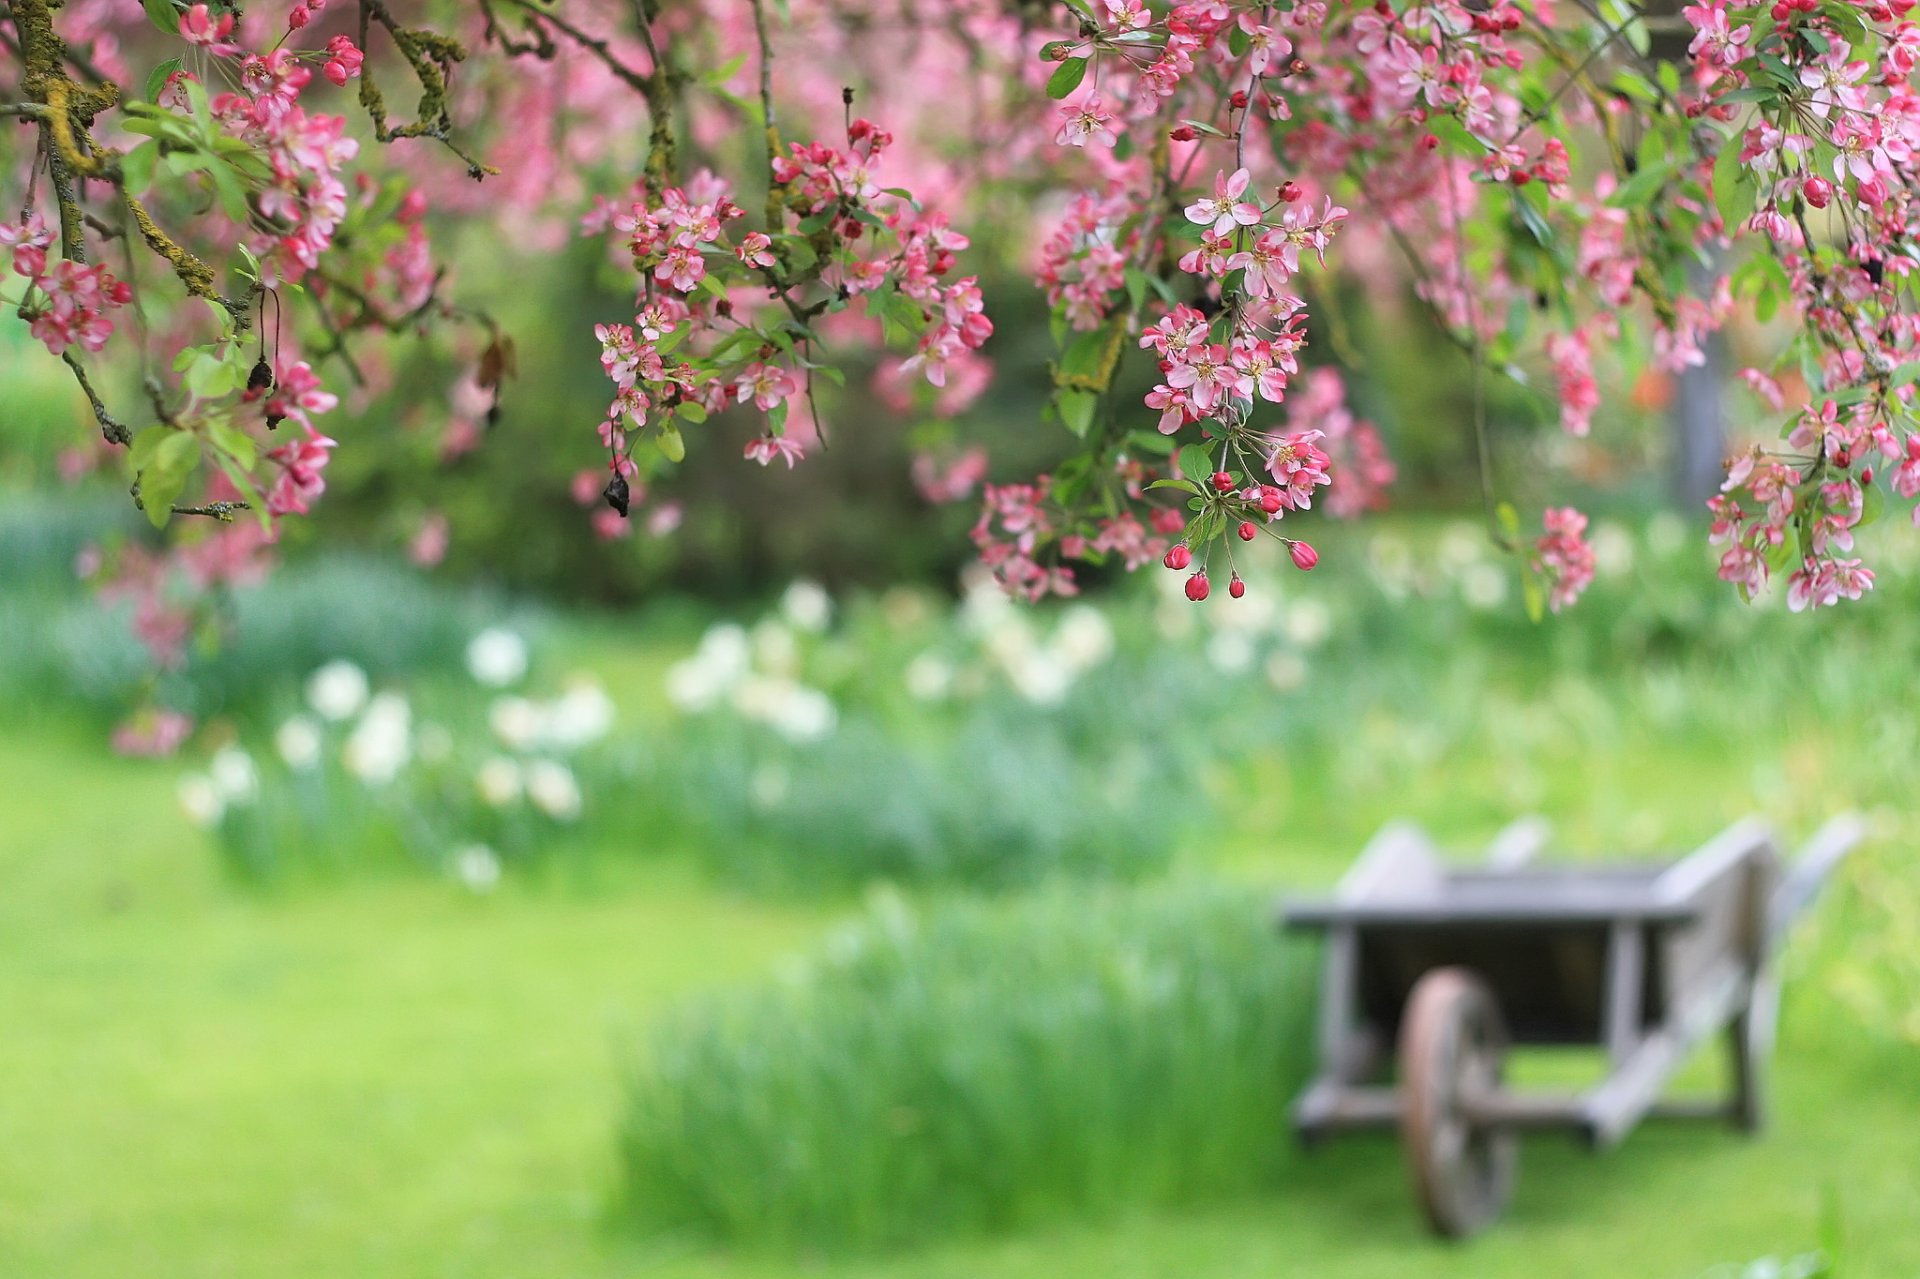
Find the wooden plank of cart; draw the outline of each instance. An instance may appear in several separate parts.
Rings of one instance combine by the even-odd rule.
[[[1784,869],[1773,832],[1757,819],[1744,819],[1683,860],[1654,864],[1608,863],[1541,866],[1531,860],[1546,841],[1546,824],[1530,818],[1500,834],[1483,866],[1448,866],[1418,827],[1395,822],[1378,833],[1329,899],[1287,901],[1281,915],[1287,927],[1324,931],[1316,1076],[1293,1105],[1293,1125],[1310,1144],[1338,1130],[1399,1127],[1420,1205],[1436,1232],[1458,1238],[1496,1220],[1511,1194],[1520,1130],[1569,1128],[1597,1147],[1612,1146],[1648,1114],[1725,1119],[1748,1131],[1760,1127],[1778,995],[1773,962],[1787,929],[1864,831],[1851,814],[1830,821]],[[1584,1092],[1558,1094],[1514,1090],[1503,1083],[1504,1060],[1511,1045],[1598,1044],[1609,1058],[1605,1078]],[[1724,1032],[1732,1069],[1725,1099],[1662,1102],[1664,1086],[1694,1048]]]

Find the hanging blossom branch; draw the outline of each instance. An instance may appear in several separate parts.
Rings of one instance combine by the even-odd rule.
[[[1743,373],[1759,404],[1786,416],[1780,441],[1742,451],[1713,510],[1723,576],[1751,595],[1781,575],[1797,608],[1861,596],[1873,582],[1853,539],[1891,500],[1920,498],[1911,217],[1920,131],[1911,0],[1776,0],[1764,6],[1706,2],[1659,21],[1610,0],[1554,9],[1508,0],[1377,0],[1367,7],[1251,0],[868,3],[792,0],[777,22],[761,0],[483,0],[473,7],[300,0],[252,7],[145,0],[146,38],[83,6],[10,0],[0,26],[21,72],[0,103],[9,274],[0,295],[71,374],[149,517],[208,515],[177,541],[176,570],[200,584],[236,571],[324,492],[334,366],[370,395],[392,378],[379,344],[404,333],[478,331],[457,353],[490,421],[516,361],[510,336],[457,303],[427,230],[486,215],[550,229],[574,191],[598,194],[580,223],[627,273],[634,299],[594,327],[612,397],[598,423],[604,532],[704,438],[793,469],[824,442],[820,406],[864,352],[885,345],[876,384],[889,401],[951,414],[987,384],[992,326],[955,217],[1057,206],[1036,258],[1056,340],[1049,409],[1062,455],[1042,476],[986,486],[975,545],[1008,588],[1029,597],[1074,591],[1087,566],[1168,564],[1195,599],[1244,593],[1243,544],[1276,538],[1303,570],[1317,564],[1307,520],[1358,515],[1383,504],[1395,465],[1321,356],[1341,291],[1411,288],[1473,364],[1471,426],[1495,538],[1520,557],[1535,607],[1568,607],[1593,575],[1583,519],[1493,451],[1482,381],[1497,374],[1555,388],[1565,432],[1586,437],[1603,407],[1602,372],[1698,365],[1707,336],[1740,314],[1796,321],[1780,357]],[[951,499],[976,492],[988,464],[971,450],[918,476],[926,493]],[[111,403],[133,372],[155,376],[148,419]],[[396,113],[387,93],[411,80],[418,105]],[[1522,534],[1521,502],[1539,504],[1537,532]],[[939,210],[916,196],[946,178]]]

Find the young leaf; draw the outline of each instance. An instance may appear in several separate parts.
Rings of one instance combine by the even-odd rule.
[[[1048,80],[1047,91],[1050,98],[1059,99],[1067,97],[1082,83],[1091,58],[1071,58],[1058,65]]]

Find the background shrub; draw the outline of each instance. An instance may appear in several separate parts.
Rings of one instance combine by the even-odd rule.
[[[868,916],[765,986],[690,1006],[653,1029],[633,1070],[623,1145],[630,1213],[643,1224],[787,1246],[857,1247],[1014,1226],[1057,1215],[1231,1193],[1260,1183],[1284,1150],[1283,1102],[1305,1071],[1306,954],[1275,935],[1262,893],[1192,881],[1143,888],[1047,892],[1006,904],[946,904],[919,916],[892,894],[878,895]]]

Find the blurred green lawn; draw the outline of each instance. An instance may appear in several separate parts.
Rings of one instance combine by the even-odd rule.
[[[276,896],[235,890],[174,806],[170,768],[108,759],[91,733],[44,720],[0,736],[0,1210],[0,1274],[38,1277],[399,1276],[973,1276],[1306,1274],[1336,1276],[1694,1276],[1715,1262],[1813,1247],[1830,1196],[1843,1223],[1843,1276],[1920,1276],[1920,1098],[1912,1058],[1873,1044],[1803,971],[1788,992],[1773,1132],[1756,1142],[1713,1127],[1646,1125],[1621,1150],[1596,1158],[1555,1137],[1529,1141],[1511,1219],[1470,1247],[1436,1245],[1419,1231],[1391,1140],[1355,1140],[1291,1162],[1270,1193],[1202,1211],[1149,1215],[909,1254],[838,1262],[743,1255],[635,1239],[611,1223],[618,1052],[651,1011],[691,990],[763,972],[774,957],[810,944],[841,907],[768,904],[728,895],[676,860],[590,859],[480,899],[420,878],[363,881]],[[1420,813],[1451,834],[1477,833],[1512,810],[1501,764],[1457,759],[1365,790],[1328,789],[1272,760],[1250,768],[1234,868],[1273,883],[1330,880],[1353,854],[1352,837],[1387,811]],[[1545,807],[1570,815],[1573,842],[1616,833],[1630,816],[1674,837],[1701,834],[1745,801],[1741,762],[1707,757],[1681,740],[1633,743],[1585,768],[1560,767],[1545,783]],[[1299,814],[1283,852],[1259,830],[1280,812]],[[631,841],[648,843],[647,814],[633,814]]]

